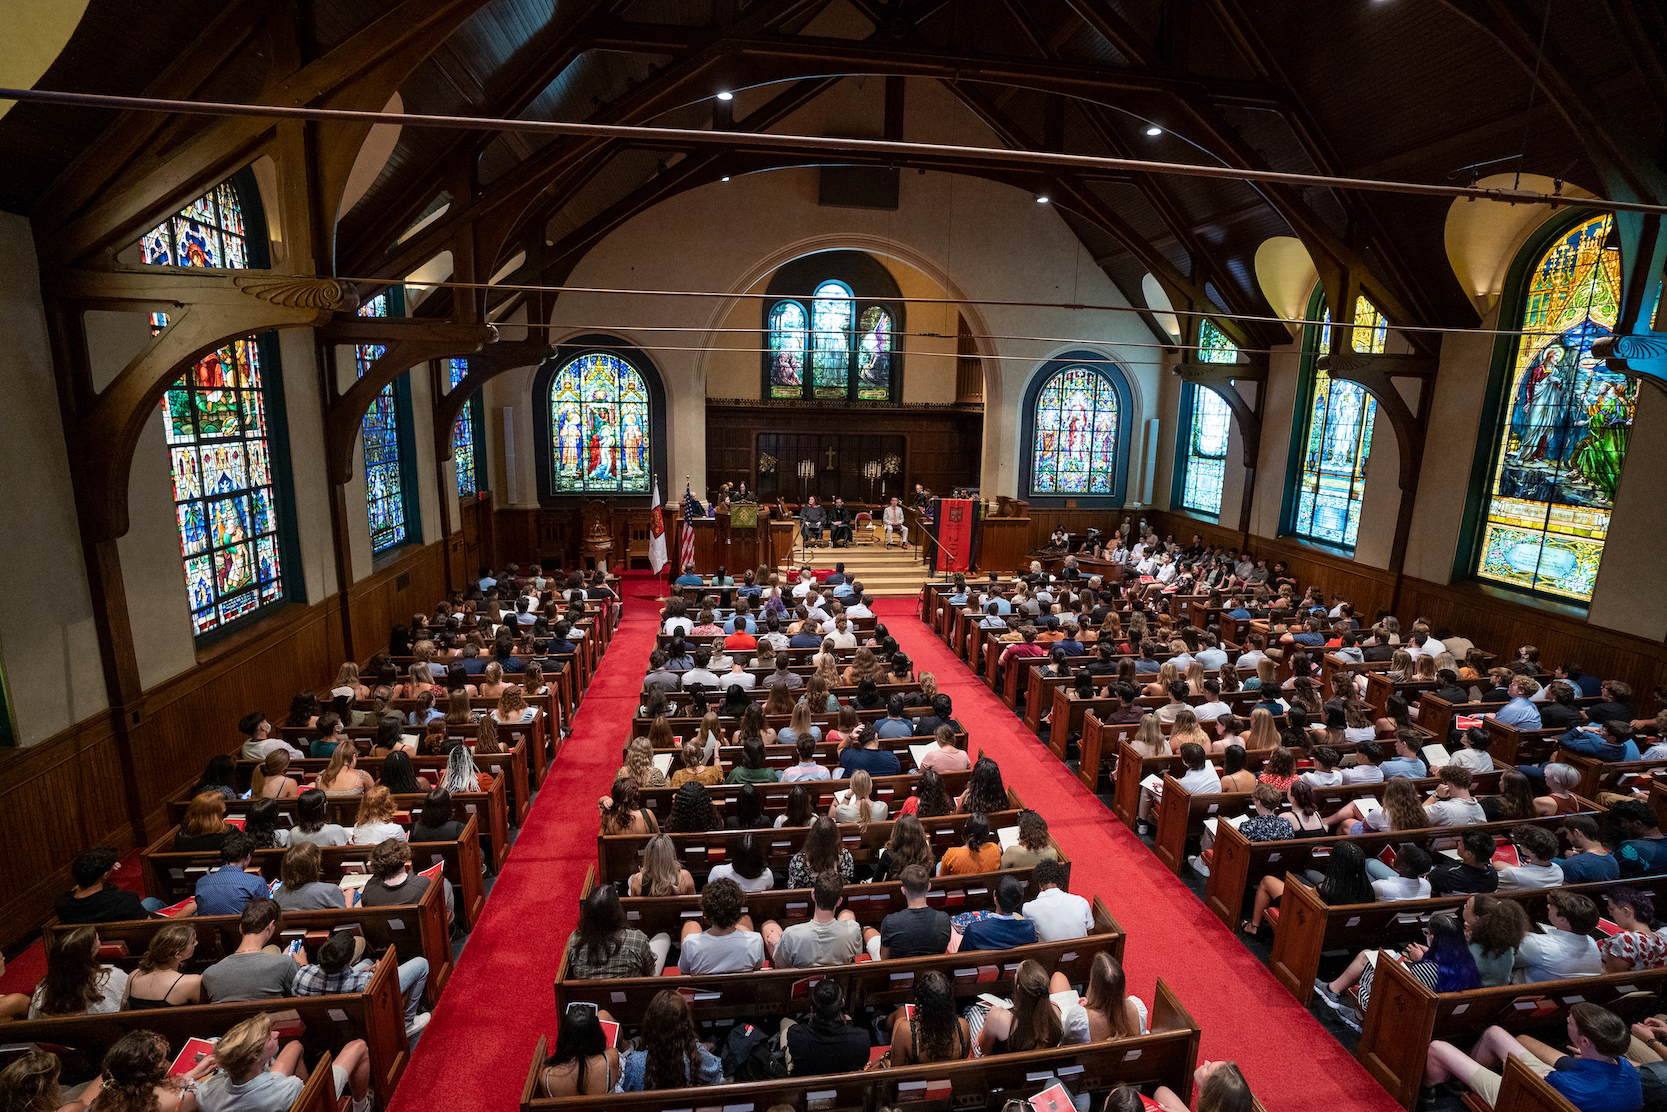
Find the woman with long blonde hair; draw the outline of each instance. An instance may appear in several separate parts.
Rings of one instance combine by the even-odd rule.
[[[830,692],[830,683],[819,673],[810,677],[806,684],[799,704],[812,713],[836,713],[840,705],[836,696]]]
[[[1212,738],[1201,726],[1194,712],[1189,708],[1183,708],[1176,713],[1168,740],[1171,752],[1179,752],[1181,746],[1189,742],[1197,743],[1208,752]]]
[[[315,785],[329,796],[351,795],[369,790],[374,782],[367,772],[357,768],[358,749],[350,738],[337,746],[326,768],[319,776]]]
[[[1193,660],[1186,665],[1185,677],[1190,695],[1204,695],[1203,683],[1205,678],[1205,669],[1203,664],[1197,660]]]
[[[505,682],[502,665],[495,660],[487,664],[477,685],[477,692],[479,696],[487,698],[497,698],[503,695],[509,685]]]
[[[625,750],[624,763],[615,775],[615,780],[628,776],[636,781],[640,788],[660,788],[669,786],[668,778],[654,765],[654,745],[646,736],[632,737]]]
[[[919,690],[920,705],[930,706],[938,693],[937,685],[934,673],[922,671],[918,674],[917,683]]]
[[[347,688],[352,689],[354,699],[368,699],[370,694],[369,688],[361,682],[359,670],[357,664],[351,660],[341,664],[332,689]]]
[[[1160,721],[1155,714],[1148,712],[1142,716],[1135,736],[1131,738],[1129,744],[1143,758],[1172,755],[1168,738],[1163,734]]]
[[[296,782],[285,775],[291,761],[290,753],[283,749],[277,749],[269,753],[261,765],[254,770],[251,776],[251,799],[285,799],[296,798],[299,794]]]
[[[1088,1017],[1090,1041],[1130,1038],[1145,1034],[1148,1028],[1148,1014],[1144,1003],[1127,992],[1126,977],[1121,964],[1107,951],[1102,950],[1093,961],[1086,996],[1082,1003]]]
[[[1156,680],[1148,684],[1143,690],[1142,694],[1146,696],[1162,696],[1168,694],[1171,684],[1181,680],[1181,673],[1177,666],[1171,662],[1165,661],[1160,665]]]
[[[1413,659],[1405,649],[1395,651],[1391,660],[1391,666],[1386,675],[1391,683],[1400,683],[1415,679],[1415,671]]]
[[[879,666],[873,651],[864,645],[858,648],[854,655],[852,664],[845,669],[842,683],[846,686],[854,686],[863,678],[873,678],[873,673]]]
[[[858,769],[851,774],[848,790],[834,794],[828,813],[837,823],[857,823],[860,830],[865,830],[870,822],[884,822],[890,812],[887,803],[874,800],[872,777],[866,770]]]
[[[689,872],[681,866],[672,837],[659,833],[650,839],[644,851],[642,869],[630,877],[628,884],[628,894],[633,897],[642,896],[661,896],[692,895],[695,890],[694,882]]]
[[[1280,745],[1280,733],[1274,721],[1272,713],[1264,706],[1252,710],[1249,729],[1245,735],[1244,744],[1247,753],[1266,750],[1270,751]]]

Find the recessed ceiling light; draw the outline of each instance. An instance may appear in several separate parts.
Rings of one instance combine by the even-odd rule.
[[[717,93],[717,100],[728,102],[733,100],[733,93],[726,91],[721,91]]]
[[[1162,128],[1152,124],[1145,129],[1145,134],[1149,136],[1155,137],[1162,134]]]
[[[721,177],[721,181],[726,182],[731,181],[730,176],[726,176]]]
[[[1037,194],[1034,199],[1037,204],[1045,204],[1049,203],[1049,197],[1045,194]]]

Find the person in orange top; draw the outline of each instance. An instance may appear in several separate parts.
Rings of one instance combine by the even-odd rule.
[[[997,871],[1000,867],[1001,849],[995,836],[990,830],[988,818],[982,813],[974,813],[968,817],[965,827],[965,844],[945,851],[940,862],[940,875],[962,875]]]

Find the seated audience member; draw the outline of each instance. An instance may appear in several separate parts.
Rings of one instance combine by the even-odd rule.
[[[450,791],[442,786],[428,792],[421,808],[410,830],[409,840],[418,843],[434,841],[454,841],[463,834],[465,823],[456,818]]]
[[[1436,993],[1465,991],[1481,987],[1481,977],[1469,947],[1462,919],[1450,910],[1433,915],[1424,932],[1425,944],[1410,944],[1399,955],[1376,949],[1363,950],[1340,976],[1330,981],[1316,979],[1315,988],[1325,1003],[1336,1010],[1346,1024],[1357,1030],[1368,1006],[1377,963],[1386,960],[1401,960],[1409,974]],[[1340,994],[1353,984],[1358,984],[1358,1011],[1345,1005]]]
[[[1253,842],[1264,841],[1286,840],[1295,837],[1294,827],[1288,819],[1278,813],[1285,799],[1282,792],[1272,784],[1259,783],[1252,793],[1253,814],[1240,824],[1239,831],[1246,839]]]
[[[818,876],[827,871],[836,871],[847,884],[853,880],[855,863],[850,851],[843,846],[838,827],[832,819],[823,814],[812,821],[801,850],[790,858],[787,888],[807,888],[812,886]]]
[[[1509,702],[1498,711],[1491,714],[1498,722],[1523,730],[1538,730],[1542,728],[1542,722],[1538,706],[1530,700],[1539,690],[1539,683],[1531,677],[1518,675],[1511,680],[1506,692]]]
[[[762,935],[752,929],[752,919],[742,913],[745,895],[735,882],[725,879],[708,882],[700,895],[701,910],[708,925],[703,931],[698,921],[690,920],[683,926],[678,967],[686,975],[750,972],[761,968],[766,956]]]
[[[119,859],[113,850],[103,846],[94,846],[77,857],[70,870],[75,886],[56,901],[53,911],[61,924],[93,924],[146,918],[150,911],[160,910],[163,905],[159,899],[141,897],[117,886],[111,879],[119,866]]]
[[[966,770],[972,768],[972,761],[967,751],[956,744],[956,731],[952,723],[946,722],[937,726],[931,734],[936,745],[924,754],[919,763],[920,770],[932,770],[940,773]],[[916,720],[917,728],[919,723],[926,720]],[[947,700],[947,695],[938,697]]]
[[[1381,764],[1381,772],[1386,779],[1399,775],[1414,779],[1420,779],[1428,775],[1427,767],[1420,755],[1425,736],[1413,729],[1403,729],[1396,732],[1395,755]]]
[[[1023,915],[1025,884],[1015,876],[1007,875],[1002,878],[996,889],[996,910],[973,912],[955,917],[952,921],[955,930],[951,937],[950,952],[982,950],[1003,950],[1033,943],[1037,940],[1035,924]]]
[[[973,813],[964,825],[964,844],[946,850],[942,856],[939,868],[940,875],[957,875],[992,872],[1000,868],[1001,848],[989,826],[988,818],[983,813]]]
[[[1479,894],[1470,896],[1463,906],[1463,920],[1470,939],[1470,949],[1480,974],[1482,987],[1494,987],[1510,983],[1513,976],[1517,948],[1534,927],[1520,901]]]
[[[294,758],[304,758],[307,754],[280,739],[272,739],[272,725],[263,712],[256,711],[246,715],[239,721],[239,730],[246,738],[239,755],[242,760],[263,761],[269,753],[275,750],[286,750]]]
[[[1480,802],[1486,819],[1491,822],[1532,819],[1539,814],[1533,790],[1528,778],[1514,768],[1504,770],[1500,778],[1500,791],[1498,795],[1484,797]]]
[[[1571,851],[1553,861],[1562,870],[1564,884],[1576,884],[1619,879],[1620,873],[1618,863],[1613,853],[1604,846],[1600,838],[1597,820],[1589,814],[1569,815],[1564,821],[1562,829],[1571,845]]]
[[[1521,863],[1515,866],[1507,865],[1499,868],[1499,890],[1550,888],[1561,886],[1564,882],[1562,871],[1555,861],[1559,846],[1555,833],[1542,827],[1520,824],[1511,829],[1511,839],[1515,843]]]
[[[1403,845],[1395,857],[1392,877],[1373,880],[1372,887],[1379,900],[1386,901],[1414,900],[1428,898],[1432,892],[1427,875],[1432,867],[1428,853],[1417,845]]]
[[[905,909],[888,914],[883,920],[878,936],[868,938],[868,949],[871,957],[882,959],[930,956],[947,952],[951,937],[951,922],[947,913],[929,906],[927,900],[930,889],[930,877],[927,869],[918,864],[911,864],[902,870],[900,879],[906,902]]]
[[[248,872],[254,850],[253,839],[243,832],[234,831],[220,847],[221,866],[199,878],[195,887],[196,915],[236,915],[242,913],[247,902],[254,897],[265,897],[268,893],[268,886],[257,872]]]
[[[599,885],[581,903],[578,927],[569,935],[566,945],[567,977],[576,980],[592,980],[622,977],[660,976],[670,947],[670,936],[661,932],[652,939],[630,925],[613,885]]]
[[[951,982],[943,972],[934,969],[927,971],[916,979],[913,1009],[898,1007],[890,1017],[891,1041],[890,1061],[893,1067],[966,1059],[972,1052],[972,1038],[968,1022],[960,1014]]]
[[[292,995],[305,996],[361,993],[370,985],[376,962],[366,955],[366,944],[363,935],[336,931],[318,949],[314,963],[303,966],[296,975],[292,987]],[[408,1038],[413,1038],[427,1026],[431,1014],[420,1010],[430,967],[425,957],[417,955],[398,963],[398,980],[404,1004],[404,1019]]]
[[[1042,860],[1058,861],[1058,851],[1051,843],[1046,820],[1038,813],[1028,808],[1020,812],[1017,826],[1018,834],[1017,841],[1002,851],[999,865],[1000,869],[1030,868]]]
[[[129,977],[122,969],[99,962],[100,941],[95,926],[83,925],[56,933],[47,947],[47,969],[28,1002],[27,1016],[30,1020],[53,1016],[113,1013],[121,1009]]]
[[[1426,1090],[1452,1079],[1465,1083],[1490,1107],[1496,1102],[1501,1085],[1504,1059],[1515,1056],[1582,1112],[1638,1112],[1644,1105],[1639,1071],[1623,1055],[1630,1044],[1627,1023],[1614,1013],[1587,1000],[1572,1005],[1567,1021],[1570,1055],[1528,1036],[1513,1036],[1498,1025],[1487,1028],[1470,1054],[1441,1039],[1430,1043],[1423,1080]]]
[[[308,1072],[302,1060],[302,1044],[296,1040],[279,1048],[270,1013],[260,1013],[234,1026],[216,1045],[214,1051],[191,1074],[208,1078],[197,1085],[196,1099],[203,1112],[284,1112],[296,1102],[304,1087]],[[369,1086],[371,1073],[368,1047],[363,1039],[354,1039],[332,1055],[332,1092],[335,1097],[351,1096],[350,1112],[369,1112],[375,1100]]]
[[[36,1049],[21,1052],[0,1071],[0,1106],[18,1112],[84,1112],[98,1099],[103,1087],[102,1076],[96,1077],[81,1089],[79,1096],[72,1099],[60,1085],[62,1065],[57,1055],[47,1051]],[[171,1112],[167,1108],[157,1112]]]
[[[743,740],[741,761],[732,768],[725,782],[731,784],[742,784],[775,783],[780,781],[780,771],[767,765],[765,741],[759,736],[748,736]]]
[[[347,907],[347,895],[339,885],[321,880],[321,850],[315,843],[302,842],[286,850],[280,869],[281,884],[273,897],[284,911],[305,911]]]
[[[651,837],[644,850],[642,868],[629,878],[627,895],[634,897],[645,896],[658,897],[678,895],[692,895],[695,891],[694,881],[688,870],[681,866],[673,840],[664,833]]]
[[[799,781],[825,781],[830,779],[830,770],[816,762],[818,739],[807,733],[797,737],[795,742],[798,756],[798,763],[784,770],[781,775],[781,782],[791,783]]]
[[[402,839],[388,839],[372,848],[366,863],[366,870],[372,877],[360,890],[360,904],[367,907],[414,904],[421,900],[429,885],[431,878],[412,872],[410,846]],[[454,897],[451,884],[442,877],[443,897],[448,921],[452,918]]]
[[[270,943],[282,931],[282,910],[275,901],[264,897],[249,900],[241,915],[239,947],[232,953],[203,971],[201,985],[204,996],[211,1003],[279,998],[292,995],[295,978],[305,958],[300,952],[283,953]]]
[[[789,1018],[782,1019],[780,1041],[785,1054],[789,1076],[810,1076],[859,1071],[866,1065],[870,1056],[870,1041],[867,1031],[861,1026],[848,1022],[844,1013],[845,997],[839,982],[829,976],[818,981],[810,993],[814,1017],[801,1023]]]
[[[1654,918],[1654,902],[1648,895],[1628,887],[1617,887],[1604,894],[1609,919],[1621,929],[1598,943],[1605,973],[1635,972],[1667,966],[1667,939],[1653,930],[1650,925]]]
[[[323,847],[347,845],[351,839],[347,830],[338,824],[326,822],[328,798],[324,792],[316,788],[310,788],[299,795],[297,802],[295,825],[289,830],[289,846],[307,842]]]
[[[1139,998],[1128,993],[1125,974],[1121,963],[1107,951],[1101,950],[1092,961],[1086,996],[1080,1001],[1088,1017],[1090,1041],[1136,1037],[1149,1032],[1149,1018],[1146,1006]]]
[[[1043,966],[1035,960],[1025,960],[1015,973],[1011,1008],[993,1007],[988,1012],[977,1040],[979,1054],[986,1055],[1042,1049],[1088,1042],[1090,1021],[1080,1003],[1064,1007],[1049,994],[1055,987]],[[1057,990],[1068,990],[1069,985],[1061,983]],[[1065,982],[1061,974],[1056,981]]]
[[[407,839],[407,832],[405,827],[394,821],[397,810],[392,794],[386,786],[375,785],[366,792],[359,805],[351,835],[352,844],[374,846],[389,839]]]
[[[198,1106],[195,1096],[190,1092],[188,1078],[169,1074],[171,1049],[166,1038],[150,1030],[135,1030],[123,1035],[104,1054],[97,1083],[91,1088],[101,1112],[130,1112],[141,1109],[147,1112],[195,1112]],[[6,1104],[1,1106],[23,1112],[24,1106]],[[86,1098],[85,1094],[77,1106],[84,1106]]]
[[[1202,746],[1195,742],[1187,742],[1180,747],[1179,753],[1186,770],[1176,781],[1191,794],[1217,794],[1220,790],[1220,778]],[[1151,812],[1162,800],[1162,783],[1151,788],[1143,787],[1137,809],[1137,828],[1145,828],[1141,832],[1149,832],[1152,827]]]
[[[1380,807],[1375,810],[1363,809],[1358,802],[1351,802],[1325,818],[1325,822],[1341,833],[1349,835],[1397,830],[1423,829],[1427,822],[1417,791],[1407,777],[1398,776],[1391,779],[1385,787]]]
[[[622,1060],[617,1050],[607,1045],[596,1005],[586,1002],[573,1002],[563,1013],[553,1049],[545,1060],[539,1078],[546,1098],[593,1095],[612,1092],[623,1079]]]
[[[1378,742],[1361,742],[1356,748],[1354,764],[1343,768],[1342,777],[1344,785],[1383,782],[1386,778],[1382,768],[1384,758]]]
[[[890,837],[882,849],[874,866],[872,881],[898,880],[910,865],[922,866],[930,876],[936,869],[936,859],[924,830],[917,816],[911,813],[903,813],[895,819]]]
[[[176,852],[210,852],[219,850],[224,841],[236,829],[224,823],[225,809],[225,798],[217,792],[206,792],[193,797],[175,835],[173,847]]]
[[[1601,958],[1596,942],[1589,936],[1597,926],[1599,915],[1597,905],[1586,896],[1555,888],[1548,894],[1547,916],[1551,929],[1532,932],[1522,939],[1517,949],[1515,967],[1521,970],[1524,981],[1533,982],[1596,975],[1602,972]]]
[[[1440,781],[1434,793],[1435,798],[1424,806],[1429,825],[1435,827],[1466,826],[1487,821],[1483,809],[1471,795],[1472,773],[1468,768],[1457,764],[1450,764],[1440,769]]]
[[[1050,942],[1085,936],[1093,932],[1093,917],[1089,900],[1068,892],[1068,870],[1058,860],[1042,860],[1035,863],[1033,876],[1039,890],[1037,898],[1023,905],[1022,914],[1034,924],[1039,941]]]
[[[1544,769],[1544,779],[1548,794],[1533,798],[1535,814],[1542,816],[1561,815],[1573,815],[1586,807],[1575,794],[1581,785],[1582,777],[1580,771],[1567,764],[1550,764]],[[1599,800],[1611,806],[1614,799],[1605,800],[1605,793],[1599,792]],[[1507,774],[1521,776],[1514,768]]]
[[[1462,893],[1491,893],[1500,886],[1500,877],[1491,862],[1496,849],[1496,841],[1493,835],[1485,831],[1467,830],[1461,837],[1457,849],[1458,861],[1442,860],[1428,874],[1432,896],[1439,896]]]
[[[747,893],[767,891],[774,887],[774,872],[766,866],[762,850],[764,837],[747,833],[741,838],[729,860],[713,866],[708,875],[708,883],[713,879],[731,879]]]
[[[1663,836],[1653,809],[1644,801],[1626,800],[1614,804],[1609,811],[1610,818],[1623,839],[1617,847],[1615,854],[1621,877],[1633,877],[1657,875],[1667,871],[1667,839]]]
[[[988,815],[1008,809],[1010,804],[997,761],[987,756],[980,756],[973,766],[968,787],[957,800],[957,811],[964,814],[978,812]]]
[[[161,928],[153,934],[143,958],[128,979],[123,1010],[149,1010],[202,1002],[201,975],[183,972],[182,966],[194,955],[197,943],[196,931],[186,923],[175,923]]]
[[[1493,770],[1493,761],[1489,754],[1494,736],[1480,726],[1462,731],[1456,730],[1450,731],[1448,748],[1451,752],[1450,763],[1468,768],[1476,776]]]
[[[871,776],[897,776],[901,770],[900,760],[896,754],[880,747],[881,737],[872,724],[864,723],[855,732],[856,745],[842,749],[838,763],[845,778],[858,770],[868,771]]]
[[[761,929],[765,950],[774,968],[806,968],[849,964],[865,949],[864,932],[849,910],[839,910],[844,898],[844,884],[837,872],[828,871],[818,876],[813,887],[813,918],[783,929],[776,921],[766,921]]]
[[[889,814],[888,804],[874,799],[874,788],[872,778],[867,772],[860,769],[851,774],[848,788],[835,793],[830,804],[829,813],[836,823],[854,823],[865,830],[870,822],[884,822]]]

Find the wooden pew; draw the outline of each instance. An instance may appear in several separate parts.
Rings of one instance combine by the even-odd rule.
[[[481,826],[482,854],[492,872],[500,871],[510,850],[504,780],[495,780],[489,792],[452,793],[453,813],[465,816],[485,815]],[[326,804],[326,820],[351,829],[360,800],[358,796],[328,797]],[[427,796],[415,794],[395,794],[393,798],[397,809],[416,815],[424,804]],[[182,821],[192,799],[184,795],[167,801],[168,821],[177,827]],[[297,799],[276,800],[281,820],[280,829],[292,828],[298,807]],[[228,816],[245,816],[256,801],[250,799],[226,800]]]
[[[1163,1085],[1189,1095],[1201,1032],[1167,984],[1158,980],[1151,1009],[1151,1034],[1135,1038],[867,1072],[788,1078],[766,1082],[709,1086],[691,1089],[552,1099],[541,1096],[540,1073],[549,1048],[545,1036],[539,1038],[522,1094],[521,1112],[651,1112],[679,1106],[756,1111],[782,1104],[812,1112],[830,1112],[834,1109],[880,1109],[923,1100],[921,1108],[968,1107],[1000,1106],[1006,1098],[1023,1099],[1034,1094],[1039,1077],[1056,1074],[1077,1092],[1098,1095],[1118,1084]]]
[[[1067,760],[1067,738],[1072,734],[1082,735],[1084,727],[1084,715],[1090,711],[1101,715],[1110,713],[1118,701],[1111,697],[1077,698],[1072,684],[1061,684],[1051,687],[1052,711],[1049,724],[1049,749],[1062,761]]]
[[[438,863],[444,864],[443,874],[455,888],[455,913],[465,929],[476,921],[485,903],[478,816],[470,816],[456,841],[411,843],[411,869],[419,872]],[[141,854],[146,892],[170,905],[193,895],[198,877],[221,865],[219,852],[179,852],[172,849],[175,831],[171,828]],[[374,846],[353,845],[322,848],[321,878],[336,884],[346,872],[361,872]],[[255,850],[252,864],[258,866],[262,876],[269,881],[279,878],[284,849]]]
[[[92,1062],[94,1070],[105,1052],[124,1035],[137,1030],[153,1030],[168,1039],[171,1047],[182,1047],[189,1038],[221,1035],[240,1022],[263,1012],[293,1011],[299,1014],[310,1038],[333,1043],[337,1048],[355,1038],[364,1038],[368,1046],[373,1089],[384,1099],[393,1092],[408,1062],[409,1046],[394,954],[384,953],[364,993],[298,997],[198,1005],[14,1021],[4,1026],[8,1043],[40,1043],[67,1048],[66,1054],[80,1053]]]
[[[1617,1013],[1630,1024],[1661,1010],[1660,993],[1667,988],[1667,968],[1438,994],[1415,980],[1398,961],[1379,961],[1356,1055],[1378,1082],[1408,1110],[1416,1106],[1431,1040],[1440,1039],[1467,1046],[1488,1026],[1499,1025],[1514,1034],[1543,1029],[1553,1045],[1562,1046],[1568,1009],[1577,1002],[1590,1001]],[[1519,1008],[1517,1004],[1535,1000],[1537,1007]]]
[[[500,731],[500,740],[504,741],[507,752],[499,754],[473,754],[477,768],[504,782],[506,811],[510,824],[520,826],[530,808],[532,789],[536,782],[530,779],[529,756],[537,747],[517,729],[513,735],[508,730]],[[362,726],[349,731],[349,738],[360,750],[357,767],[376,779],[380,778],[382,758],[368,756],[370,736]],[[290,760],[289,773],[302,776],[304,790],[327,768],[330,759],[309,757]],[[418,756],[411,758],[417,774],[423,776],[432,784],[439,783],[446,770],[448,758],[444,756]],[[254,770],[261,763],[239,759],[238,764],[239,785],[247,785]],[[448,734],[472,739],[476,734],[477,726],[460,724],[448,727]]]
[[[892,1008],[913,999],[915,979],[931,970],[949,976],[958,998],[968,1003],[983,992],[1009,996],[1017,967],[1025,960],[1038,960],[1047,970],[1063,972],[1074,985],[1087,983],[1094,957],[1103,950],[1122,961],[1126,936],[1098,896],[1092,902],[1095,929],[1086,936],[1052,942],[1040,942],[998,951],[973,951],[879,961],[859,960],[845,965],[807,969],[767,969],[747,974],[669,975],[673,977],[625,977],[591,981],[568,978],[566,953],[553,986],[559,1011],[574,1001],[596,1002],[626,1026],[635,1026],[655,995],[669,987],[692,995],[698,1021],[797,1014],[811,1009],[807,983],[830,975],[842,983],[849,1012],[868,1007]]]
[[[1581,797],[1595,800],[1600,792],[1628,793],[1634,788],[1646,787],[1650,782],[1642,777],[1654,778],[1667,768],[1667,761],[1662,760],[1623,762],[1603,762],[1592,756],[1559,749],[1553,758],[1558,762],[1569,765],[1581,773],[1582,781],[1576,792]]]
[[[1501,1085],[1491,1112],[1578,1112],[1576,1106],[1551,1087],[1547,1081],[1532,1070],[1518,1058],[1512,1057],[1504,1064]],[[1464,1099],[1467,1106],[1475,1112],[1486,1112],[1485,1108],[1479,1106],[1479,1098],[1469,1093]]]
[[[804,787],[811,794],[813,813],[825,813],[834,794],[850,789],[850,780],[831,779],[820,781],[801,781],[797,783],[775,783],[754,785],[762,797],[763,810],[770,815],[785,814],[789,794],[795,786]],[[915,772],[896,776],[872,778],[875,801],[885,802],[892,813],[912,794],[921,774]],[[667,787],[641,789],[639,794],[643,806],[662,822],[670,813],[671,802],[678,790]],[[726,817],[734,812],[734,805],[743,785],[724,784],[707,787],[715,808]],[[970,782],[970,770],[939,773],[946,792],[956,798]]]
[[[767,834],[764,857],[784,885],[789,859],[801,849],[810,827],[783,828],[754,831],[723,830],[671,834],[684,867],[698,879],[705,876],[712,864],[731,860],[743,834]],[[638,870],[644,849],[654,835],[609,835],[597,834],[600,877],[606,881],[622,880]],[[895,819],[870,823],[864,831],[855,823],[839,825],[842,844],[858,863],[875,858],[890,838]],[[963,829],[970,815],[959,814],[920,819],[928,839],[938,854],[964,840]],[[1023,804],[1009,788],[1010,809],[988,815],[991,831],[1016,825]]]
[[[1566,816],[1555,815],[1532,819],[1475,824],[1468,827],[1427,828],[1419,830],[1249,843],[1231,824],[1218,827],[1205,904],[1224,923],[1236,930],[1242,916],[1243,908],[1264,875],[1325,868],[1320,859],[1329,854],[1331,846],[1345,837],[1359,845],[1369,859],[1388,847],[1410,842],[1424,846],[1440,838],[1452,838],[1467,830],[1480,830],[1502,838],[1521,821],[1554,830],[1561,826]],[[1582,813],[1598,813],[1595,805],[1583,801]]]
[[[441,885],[429,885],[416,904],[284,912],[282,935],[273,940],[282,947],[295,937],[305,939],[310,949],[336,930],[357,928],[373,955],[393,945],[401,961],[422,955],[430,964],[425,997],[431,1006],[437,1004],[453,965]],[[102,946],[126,946],[126,954],[101,959],[132,973],[156,933],[171,924],[186,924],[195,930],[199,943],[186,971],[195,973],[236,950],[241,941],[240,915],[145,919],[97,924]],[[42,931],[49,946],[55,935],[75,928],[52,921]]]
[[[894,753],[899,759],[901,773],[915,772],[915,763],[910,747],[933,743],[926,736],[881,740],[880,749]],[[780,770],[789,767],[798,761],[796,745],[777,743],[765,745],[766,766]],[[816,744],[816,761],[831,769],[838,767],[839,743],[824,740]],[[741,760],[744,750],[742,746],[724,745],[717,748],[718,758],[726,769],[731,769]],[[681,749],[660,749],[656,754],[671,756],[670,772],[681,768]],[[955,735],[956,746],[964,750],[968,748],[968,735],[963,731]]]

